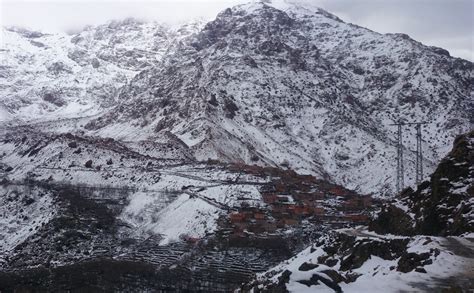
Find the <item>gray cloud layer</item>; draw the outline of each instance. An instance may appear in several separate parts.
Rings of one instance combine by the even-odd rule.
[[[339,16],[346,21],[360,25],[382,33],[397,32],[407,33],[413,38],[426,44],[446,48],[455,56],[474,61],[474,1],[470,0],[399,0],[393,1],[371,0],[320,0],[320,6],[329,11]]]
[[[472,0],[312,0],[311,3],[317,3],[320,7],[337,15],[345,21],[354,23],[382,33],[395,32],[407,33],[413,38],[426,44],[442,47],[449,50],[452,55],[474,61],[474,36],[473,29],[474,9]],[[49,31],[67,31],[76,30],[86,25],[95,25],[103,23],[111,19],[119,19],[127,17],[135,17],[148,20],[155,20],[160,22],[179,23],[191,18],[201,18],[211,19],[220,11],[228,7],[249,1],[243,0],[192,0],[124,1],[58,0],[54,1],[48,0],[24,1],[0,0],[1,18],[2,25],[16,25]]]

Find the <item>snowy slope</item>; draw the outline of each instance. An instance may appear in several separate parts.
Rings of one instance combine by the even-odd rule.
[[[14,186],[0,186],[0,192],[2,195],[0,198],[0,255],[12,249],[24,241],[30,236],[37,232],[38,228],[46,224],[56,215],[57,211],[50,192],[36,187]]]
[[[382,234],[388,233],[406,235],[422,234],[427,235],[460,235],[474,232],[474,131],[458,136],[454,142],[452,150],[440,163],[428,181],[422,183],[414,190],[409,188],[403,192],[391,203],[386,205],[376,219],[370,225],[371,229]]]
[[[182,38],[195,32],[201,26],[200,22],[192,22],[181,27],[172,28],[155,23],[146,23],[131,19],[120,21],[113,21],[97,27],[89,27],[75,35],[42,33],[14,27],[1,29],[2,39],[0,54],[0,120],[16,120],[16,122],[38,120],[55,120],[61,118],[81,117],[94,115],[114,105],[118,91],[124,85],[140,71],[148,67],[157,65],[165,53],[173,48]]]
[[[450,247],[450,243],[455,243],[467,250],[474,249],[469,239],[461,238],[450,238],[417,236],[412,238],[394,237],[385,237],[374,234],[365,234],[354,239],[349,238],[342,240],[332,235],[324,238],[316,245],[309,247],[294,257],[280,264],[266,272],[258,275],[256,280],[250,287],[254,288],[254,292],[278,292],[284,288],[289,292],[398,292],[402,291],[417,292],[423,292],[453,288],[464,282],[469,282],[469,273],[473,266],[471,259],[455,247]],[[373,247],[368,250],[369,257],[361,256],[355,257],[350,253],[360,253],[365,247]],[[410,271],[406,271],[406,264],[404,260],[411,258],[414,266]],[[348,268],[346,264],[349,259],[359,263]],[[342,245],[352,243],[354,248]]]
[[[17,245],[31,234],[35,233],[36,226],[48,221],[52,216],[59,212],[52,202],[50,192],[24,186],[29,181],[48,185],[52,190],[56,186],[91,189],[98,192],[93,199],[105,199],[125,205],[117,218],[132,227],[133,236],[141,238],[151,235],[161,236],[160,244],[164,245],[173,242],[180,241],[180,236],[201,238],[215,232],[217,228],[217,220],[220,215],[225,215],[233,208],[237,208],[246,203],[253,205],[262,203],[259,186],[270,180],[251,175],[239,174],[228,170],[222,165],[210,165],[190,160],[186,151],[172,145],[161,145],[156,142],[146,147],[105,139],[74,136],[70,134],[45,134],[19,129],[6,135],[0,142],[0,186],[2,190],[0,199],[3,203],[0,212],[0,226],[4,227],[5,234],[0,234],[1,252]],[[11,182],[18,183],[19,187],[13,190],[8,187]],[[32,203],[24,204],[29,197],[36,199]],[[147,155],[147,148],[153,148],[153,155]],[[236,178],[249,183],[237,183]],[[2,180],[6,180],[5,187],[1,186]],[[172,159],[165,158],[172,155]]]
[[[265,1],[236,6],[222,12],[196,35],[188,38],[175,53],[164,56],[163,66],[142,71],[121,92],[119,105],[111,111],[87,124],[86,128],[96,135],[112,136],[123,139],[159,137],[162,132],[172,132],[194,151],[195,157],[200,160],[213,159],[280,166],[287,164],[299,172],[316,174],[365,193],[378,192],[389,194],[393,192],[396,149],[394,127],[389,125],[399,119],[406,121],[430,121],[424,130],[425,169],[428,173],[449,149],[449,142],[454,136],[471,128],[473,104],[472,63],[451,56],[443,49],[425,46],[401,34],[381,34],[344,22],[327,12],[306,4],[297,5],[284,1]],[[414,153],[415,140],[414,129],[406,128],[404,135],[406,149],[407,183],[413,185]],[[117,129],[124,130],[124,124],[131,129],[117,134]]]
[[[133,195],[130,205],[126,208],[122,219],[133,226],[138,233],[159,234],[163,237],[160,243],[162,245],[178,241],[183,235],[196,238],[202,238],[216,230],[216,223],[220,210],[216,207],[199,198],[192,198],[187,194],[181,194],[170,204],[159,210],[160,204],[156,204],[156,199],[154,200],[143,196],[143,194],[138,193]]]

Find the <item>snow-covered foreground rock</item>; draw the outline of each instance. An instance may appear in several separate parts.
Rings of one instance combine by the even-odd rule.
[[[451,237],[447,238],[428,236],[403,237],[378,235],[360,230],[344,230],[322,238],[318,243],[307,248],[294,257],[259,275],[254,283],[246,287],[244,291],[254,288],[254,292],[419,292],[447,289],[456,290],[473,287],[472,274],[474,267],[474,238],[464,237]]]
[[[361,226],[356,229],[341,229],[322,237],[318,241],[295,256],[263,274],[259,274],[254,281],[241,288],[245,292],[310,292],[316,290],[332,292],[389,292],[458,290],[462,291],[474,287],[473,277],[474,267],[474,248],[472,203],[474,198],[472,163],[474,146],[473,131],[456,137],[452,150],[440,163],[430,180],[419,185],[416,191],[406,190],[391,204],[384,205],[382,209],[367,226]],[[379,233],[368,231],[369,228]]]

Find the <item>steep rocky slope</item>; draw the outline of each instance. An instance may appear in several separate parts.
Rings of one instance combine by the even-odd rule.
[[[174,48],[181,39],[200,29],[200,22],[191,23],[174,29],[155,23],[147,23],[132,19],[126,19],[122,21],[114,21],[95,27],[88,27],[75,35],[43,33],[15,27],[1,28],[0,59],[0,121],[32,122],[32,120],[57,119],[67,117],[90,116],[111,107],[115,102],[118,89],[127,83],[141,70],[157,65],[165,53]]]
[[[430,121],[424,128],[425,171],[430,172],[449,148],[447,141],[472,128],[473,90],[472,64],[438,48],[428,47],[400,34],[381,34],[344,22],[328,12],[297,1],[260,1],[227,9],[206,25],[192,23],[175,29],[129,19],[83,30],[76,35],[55,35],[15,28],[3,29],[0,78],[0,291],[27,290],[62,291],[74,288],[86,291],[109,290],[193,290],[229,292],[258,275],[255,281],[241,288],[275,292],[322,289],[335,291],[402,290],[424,290],[472,287],[473,251],[471,235],[459,237],[392,236],[373,233],[361,228],[330,232],[339,227],[366,224],[373,200],[358,193],[392,194],[396,154],[392,121]],[[378,233],[452,235],[472,232],[472,132],[456,140],[455,149],[444,159],[430,180],[414,191],[409,189],[371,224]],[[410,175],[414,165],[414,132],[406,127],[404,135],[406,166]]]
[[[99,135],[109,135],[119,138],[142,138],[159,137],[162,132],[171,131],[193,150],[197,159],[212,159],[249,162],[281,166],[288,165],[297,171],[316,174],[362,192],[382,191],[388,193],[392,192],[395,164],[394,129],[390,124],[398,120],[431,122],[424,128],[425,170],[433,170],[435,163],[448,151],[446,144],[458,133],[467,131],[472,125],[473,98],[472,63],[461,59],[450,57],[448,51],[426,46],[400,34],[381,34],[347,23],[320,9],[281,2],[266,1],[233,7],[222,12],[196,35],[189,38],[173,53],[164,57],[162,66],[144,70],[122,89],[119,98],[121,103],[111,111],[87,124],[86,128]],[[406,128],[404,138],[406,148],[407,170],[412,173],[414,166],[414,130]],[[408,184],[413,183],[414,178],[407,176]],[[128,129],[117,134],[118,129]]]
[[[420,236],[410,237],[389,237],[356,230],[346,230],[328,234],[315,243],[292,258],[283,262],[264,273],[258,275],[254,281],[241,287],[241,292],[395,292],[463,292],[473,287],[472,277],[474,250],[474,239],[455,237],[449,238]]]
[[[392,204],[387,204],[376,216],[368,227],[361,226],[356,229],[341,229],[322,237],[314,244],[294,257],[263,274],[258,275],[253,282],[242,287],[242,291],[265,292],[312,292],[316,290],[329,290],[335,292],[357,292],[380,291],[389,292],[412,291],[448,291],[461,292],[471,289],[474,285],[472,278],[474,263],[473,167],[474,131],[457,137],[452,150],[440,163],[430,180],[419,185],[416,191],[407,188]],[[368,232],[367,227],[375,232]]]
[[[423,182],[416,190],[408,189],[400,194],[393,204],[388,204],[371,224],[370,228],[379,233],[387,233],[407,235],[419,234],[432,235],[460,235],[466,233],[474,233],[474,130],[456,138],[452,151],[444,158],[431,176],[430,181]]]
[[[161,290],[173,288],[180,292],[188,290],[220,292],[228,292],[252,278],[255,273],[264,271],[297,252],[334,226],[359,224],[367,219],[365,214],[370,207],[370,198],[361,199],[359,194],[323,180],[282,169],[215,162],[196,162],[187,148],[176,139],[173,145],[171,136],[164,142],[126,142],[81,135],[44,133],[25,127],[17,127],[0,137],[0,290],[7,292],[35,288],[46,291],[63,291],[71,288],[88,290]]]

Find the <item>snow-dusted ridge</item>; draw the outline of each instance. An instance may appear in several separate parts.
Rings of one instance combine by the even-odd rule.
[[[2,39],[0,55],[1,74],[0,89],[0,120],[16,124],[30,123],[36,120],[43,121],[88,116],[102,112],[115,104],[119,89],[134,77],[140,71],[151,66],[157,66],[163,56],[174,49],[182,39],[200,29],[203,21],[195,21],[175,27],[167,26],[153,22],[144,22],[130,18],[125,20],[113,21],[94,27],[87,27],[78,33],[72,35],[60,33],[50,34],[13,27],[1,28]]]
[[[87,28],[73,35],[43,33],[16,28],[2,29],[0,59],[0,291],[25,285],[50,291],[68,291],[72,285],[60,278],[71,274],[78,283],[94,286],[102,284],[111,291],[156,291],[167,288],[230,292],[260,273],[255,283],[247,284],[257,292],[283,285],[290,291],[318,290],[347,291],[427,289],[439,277],[458,277],[470,287],[461,265],[472,268],[472,235],[447,238],[438,237],[378,235],[362,228],[331,231],[344,225],[351,226],[369,222],[368,216],[381,202],[361,193],[370,193],[383,198],[393,195],[396,158],[393,121],[429,121],[423,130],[425,174],[431,173],[438,161],[449,150],[453,136],[473,128],[473,63],[451,56],[443,49],[426,46],[402,34],[381,34],[345,22],[307,1],[257,1],[226,9],[209,23],[197,22],[172,27],[130,19]],[[472,230],[472,169],[462,157],[439,174],[439,186],[422,185],[410,200],[397,200],[394,211],[406,215],[406,225],[397,224],[398,218],[389,216],[398,227],[416,227],[415,218],[437,218],[419,211],[433,210],[448,226],[444,233],[460,234]],[[415,132],[404,128],[406,183],[413,184]],[[413,205],[420,197],[451,193],[427,209]],[[309,247],[287,261],[277,264],[305,248]],[[456,206],[446,210],[448,202]],[[387,228],[385,217],[380,222]]]
[[[322,10],[315,8],[302,8],[285,1],[268,3],[260,2],[241,5],[223,11],[197,34],[192,36],[175,52],[163,58],[163,66],[143,71],[121,90],[121,103],[113,110],[88,124],[86,128],[99,135],[114,133],[115,123],[134,125],[130,135],[136,138],[136,129],[140,129],[141,137],[159,137],[161,132],[171,132],[184,141],[200,160],[214,159],[262,164],[279,165],[288,161],[291,167],[299,172],[317,174],[364,193],[379,192],[389,194],[393,193],[396,149],[394,128],[390,124],[399,119],[407,121],[431,121],[424,129],[425,170],[430,171],[438,160],[448,151],[450,141],[457,133],[466,131],[473,125],[468,113],[473,108],[472,87],[472,62],[450,57],[446,51],[426,46],[400,34],[380,34],[342,21]],[[411,173],[414,166],[414,129],[407,130],[405,134],[407,169]],[[413,183],[414,177],[407,176],[408,184]],[[127,132],[121,132],[120,138],[127,137]]]
[[[2,72],[0,111],[0,120],[16,123],[30,123],[39,119],[38,127],[50,131],[85,131],[92,135],[127,140],[161,140],[164,133],[171,133],[187,144],[198,160],[214,159],[269,165],[288,165],[299,172],[316,174],[362,192],[392,194],[394,184],[395,152],[394,129],[389,125],[399,119],[410,121],[423,120],[432,122],[424,128],[425,146],[425,169],[428,173],[448,150],[450,140],[457,134],[471,128],[473,122],[469,115],[473,108],[472,63],[458,58],[452,58],[447,51],[423,45],[402,34],[381,34],[344,22],[308,1],[256,1],[227,9],[206,25],[201,22],[170,28],[161,25],[129,19],[86,29],[75,35],[51,35],[27,31],[3,29]],[[407,169],[410,174],[414,166],[414,131],[405,130]],[[407,175],[408,185],[415,179]]]

